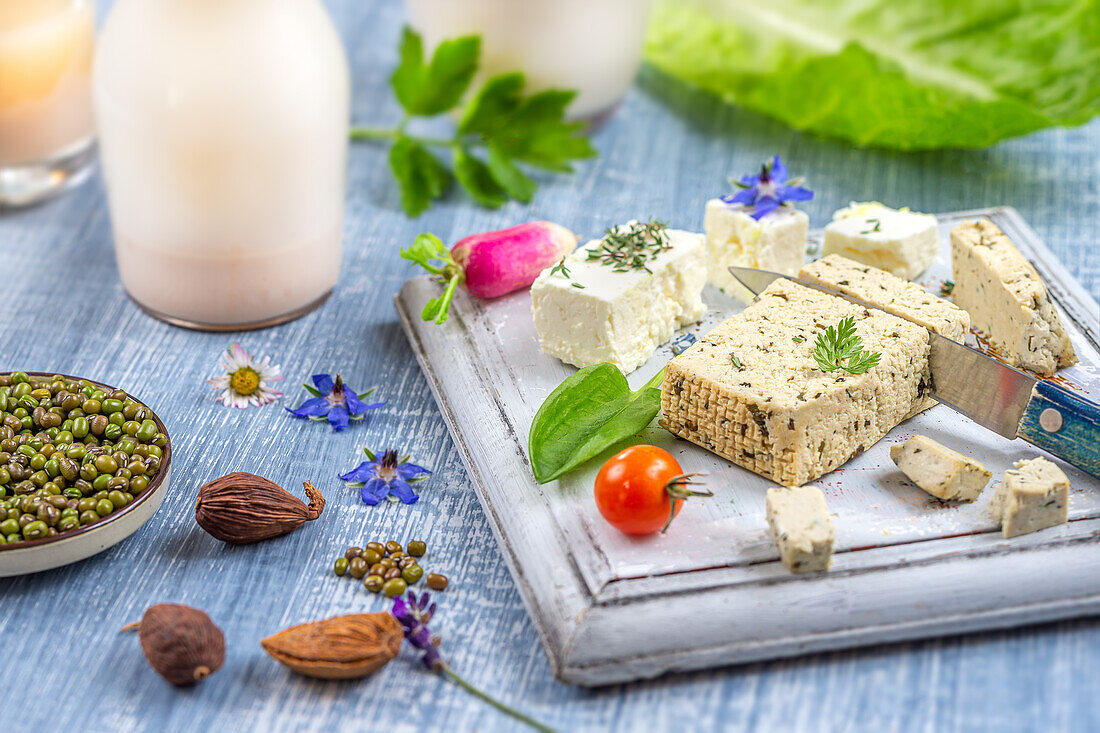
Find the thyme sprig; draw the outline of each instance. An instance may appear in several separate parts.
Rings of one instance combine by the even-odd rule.
[[[878,364],[881,358],[881,353],[864,351],[861,338],[855,333],[855,320],[850,316],[841,320],[837,326],[831,326],[817,336],[813,355],[822,371],[829,372],[840,369],[852,374],[862,374]]]
[[[597,261],[612,268],[614,272],[627,272],[633,270],[642,270],[652,273],[647,263],[653,258],[672,247],[667,231],[668,223],[655,219],[648,222],[634,222],[619,227],[607,229],[600,245],[590,250],[587,257],[587,261]]]

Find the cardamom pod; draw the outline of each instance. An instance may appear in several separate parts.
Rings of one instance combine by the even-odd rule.
[[[276,660],[302,675],[322,679],[350,679],[363,677],[381,668],[398,654],[403,638],[403,628],[393,615],[387,613],[351,614],[294,626],[262,640],[261,644],[267,653]]]
[[[217,671],[225,661],[225,639],[223,633],[202,610],[179,604],[157,604],[147,609],[139,622],[122,627],[124,631],[134,629],[138,631],[142,649],[151,666],[170,683],[179,686],[195,684]]]
[[[310,501],[308,505],[266,478],[244,472],[235,472],[209,482],[200,489],[195,510],[197,523],[206,531],[217,539],[234,544],[248,544],[283,535],[298,529],[304,522],[317,519],[323,512],[325,500],[311,482],[304,482],[304,490]]]

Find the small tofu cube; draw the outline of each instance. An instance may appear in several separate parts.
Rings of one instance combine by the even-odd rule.
[[[807,244],[808,218],[806,214],[789,206],[783,206],[757,220],[750,215],[751,210],[736,204],[727,204],[718,198],[707,202],[704,227],[706,238],[708,270],[708,282],[731,296],[750,303],[753,297],[727,269],[731,266],[749,267],[768,270],[786,275],[794,275],[803,263]]]
[[[671,339],[677,329],[699,320],[706,311],[700,296],[706,281],[705,249],[702,235],[684,231],[665,229],[665,246],[645,247],[640,260],[628,253],[618,260],[605,256],[605,239],[591,241],[568,256],[560,266],[548,268],[539,275],[531,289],[533,320],[544,352],[574,366],[584,367],[605,362],[616,364],[625,374],[634,371],[652,356],[657,346]],[[634,223],[618,228],[622,231]]]
[[[784,564],[793,573],[825,571],[831,564],[834,540],[834,528],[823,493],[817,487],[805,486],[796,488],[771,488],[766,492],[766,514],[771,534]]]
[[[890,456],[899,469],[919,487],[931,495],[946,501],[972,501],[976,499],[988,483],[992,475],[981,463],[947,447],[923,435],[914,435],[903,444],[895,444],[890,447]]]
[[[1041,457],[1028,460],[1022,460],[1015,463],[1016,468],[1007,470],[989,505],[989,514],[1001,524],[1003,537],[1009,538],[1065,523],[1068,517],[1068,503],[1069,481],[1063,472],[1053,463]]]
[[[896,210],[876,202],[854,203],[836,212],[831,223],[826,226],[823,254],[839,254],[861,263],[885,270],[901,278],[914,279],[931,265],[940,250],[935,216],[910,211],[906,209]]]

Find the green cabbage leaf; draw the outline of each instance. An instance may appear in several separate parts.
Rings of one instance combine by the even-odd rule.
[[[797,129],[847,140],[860,146],[901,149],[976,148],[1047,127],[1080,125],[1100,113],[1100,0],[657,0],[646,44],[646,59],[661,71],[752,110],[771,116]]]

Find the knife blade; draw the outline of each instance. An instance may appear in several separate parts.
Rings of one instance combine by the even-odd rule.
[[[936,400],[965,415],[980,425],[1010,439],[1020,437],[1078,466],[1094,476],[1100,477],[1100,407],[1058,386],[1004,364],[976,350],[928,330],[930,338],[929,364],[932,378],[929,393]],[[854,296],[800,278],[752,268],[730,267],[729,271],[755,296],[777,279],[786,279],[865,307],[883,311],[912,322],[911,318],[887,310]]]

